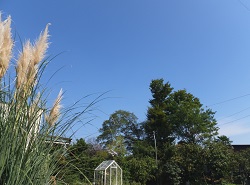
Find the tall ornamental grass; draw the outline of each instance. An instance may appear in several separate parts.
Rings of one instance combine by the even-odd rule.
[[[38,185],[55,184],[54,180],[57,174],[56,173],[61,169],[57,169],[59,163],[65,152],[64,147],[55,147],[55,141],[69,129],[79,116],[87,110],[85,109],[81,112],[71,114],[73,107],[66,110],[61,109],[62,91],[59,94],[51,108],[47,108],[47,97],[46,88],[41,85],[39,81],[48,62],[44,58],[49,45],[48,40],[49,36],[48,31],[49,24],[34,43],[28,41],[24,43],[23,47],[15,61],[15,66],[16,72],[14,80],[6,75],[11,60],[14,60],[12,54],[14,42],[11,33],[11,16],[3,21],[0,14],[0,106],[0,185],[27,185],[31,184]]]

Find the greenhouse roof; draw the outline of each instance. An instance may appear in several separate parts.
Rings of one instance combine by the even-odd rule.
[[[118,166],[120,168],[118,164],[113,160],[106,160],[108,161],[103,161],[95,170],[99,171],[100,170],[106,170],[110,165],[115,164],[115,166]]]

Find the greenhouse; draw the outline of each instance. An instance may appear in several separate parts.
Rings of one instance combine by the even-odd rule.
[[[108,161],[104,161],[95,169],[94,174],[94,184],[97,185],[122,185],[122,170],[118,164],[113,160],[106,160]]]

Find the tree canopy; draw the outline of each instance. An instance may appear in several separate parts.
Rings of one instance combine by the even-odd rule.
[[[117,151],[120,151],[120,153],[125,152],[130,152],[132,148],[133,143],[137,140],[140,139],[142,132],[140,128],[140,126],[137,122],[137,118],[133,113],[126,111],[122,110],[118,110],[111,114],[108,120],[104,121],[101,128],[100,129],[100,134],[97,138],[98,141],[102,143],[105,148]],[[128,151],[123,151],[125,149]]]

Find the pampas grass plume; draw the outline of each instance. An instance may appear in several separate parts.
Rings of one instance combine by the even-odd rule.
[[[41,33],[39,37],[34,46],[32,45],[30,41],[27,41],[24,46],[22,51],[19,56],[19,58],[17,62],[16,73],[17,71],[17,80],[16,84],[17,88],[19,88],[25,85],[25,88],[29,89],[36,81],[36,79],[35,79],[38,69],[37,65],[42,61],[45,56],[47,50],[49,45],[48,40],[49,35],[48,34],[48,26],[51,24],[47,24],[45,29],[43,33]]]
[[[48,32],[48,28],[50,24],[49,22],[46,26],[45,30],[40,35],[40,36],[36,42],[34,48],[34,64],[36,65],[41,61],[42,61],[45,56],[47,50],[49,46],[48,40],[49,36]]]
[[[55,101],[51,110],[48,116],[45,117],[46,121],[51,128],[57,121],[60,115],[60,110],[62,106],[61,105],[62,96],[63,92],[62,89],[61,89],[56,100]]]
[[[10,60],[12,56],[13,40],[12,41],[11,28],[11,18],[10,16],[4,21],[1,20],[1,12],[0,14],[0,32],[1,36],[0,41],[0,78],[2,78],[5,74],[9,65]]]
[[[23,51],[20,53],[19,58],[17,62],[16,72],[17,74],[17,79],[16,84],[17,88],[19,88],[23,85],[27,83],[28,79],[31,80],[30,77],[31,74],[30,73],[31,69],[28,68],[33,68],[33,62],[32,64],[33,58],[33,48],[29,40],[24,44]],[[29,73],[29,77],[28,75]]]

